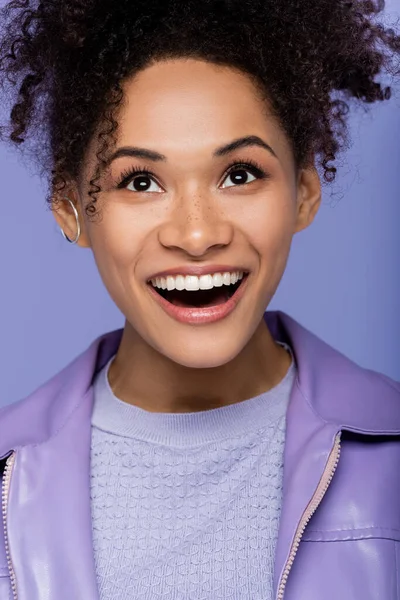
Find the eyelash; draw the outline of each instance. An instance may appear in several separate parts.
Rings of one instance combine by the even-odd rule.
[[[232,173],[238,170],[243,169],[247,170],[258,179],[268,179],[269,175],[264,171],[260,164],[253,160],[236,162],[236,161],[232,162],[228,167],[223,181]],[[160,186],[154,173],[147,169],[144,169],[138,166],[136,166],[122,172],[117,185],[117,189],[124,189],[135,177],[142,176],[146,176],[154,180]],[[237,184],[235,187],[247,184]]]

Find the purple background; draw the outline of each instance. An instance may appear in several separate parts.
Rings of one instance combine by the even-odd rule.
[[[400,235],[400,86],[391,102],[374,107],[367,115],[360,109],[352,118],[352,148],[342,158],[341,172],[334,187],[325,189],[323,205],[313,226],[295,237],[287,270],[270,308],[278,308],[287,312],[326,341],[363,366],[378,370],[396,379],[400,379]],[[101,282],[91,252],[69,245],[62,238],[51,214],[44,204],[44,185],[9,147],[0,146],[0,168],[1,186],[0,219],[1,224],[0,249],[2,278],[0,309],[0,405],[12,402],[27,394],[63,367],[103,332],[123,325],[123,317],[113,304]],[[399,0],[390,0],[387,5],[391,13],[400,17]]]

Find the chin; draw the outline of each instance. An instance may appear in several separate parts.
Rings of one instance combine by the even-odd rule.
[[[221,367],[232,361],[235,357],[235,355],[224,355],[220,352],[215,356],[210,356],[210,352],[202,352],[204,353],[191,354],[181,354],[169,357],[176,363],[183,367],[194,369],[209,369]]]
[[[157,344],[157,350],[165,357],[175,363],[183,367],[194,369],[208,369],[221,367],[233,361],[240,353],[248,340],[244,339],[242,345],[238,338],[237,332],[231,332],[230,339],[225,341],[215,335],[213,340],[211,335],[201,336],[195,333],[190,337],[193,339],[186,339],[182,336],[179,337],[179,344],[172,345],[165,343]]]

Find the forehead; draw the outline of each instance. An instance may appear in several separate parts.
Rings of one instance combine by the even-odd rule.
[[[176,59],[154,63],[123,83],[124,103],[119,116],[119,143],[123,144],[133,142],[147,146],[152,144],[173,150],[183,146],[187,149],[191,146],[218,145],[222,141],[243,135],[262,134],[270,138],[276,138],[282,134],[279,124],[269,108],[267,100],[263,98],[261,92],[249,76],[235,69],[193,59]]]

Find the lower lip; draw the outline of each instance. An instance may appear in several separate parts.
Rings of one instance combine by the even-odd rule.
[[[198,307],[185,307],[177,306],[169,302],[160,295],[151,284],[147,285],[152,296],[166,313],[177,321],[187,324],[198,325],[216,322],[226,317],[233,312],[244,293],[247,285],[248,276],[246,276],[237,290],[234,295],[222,304],[200,308]]]

